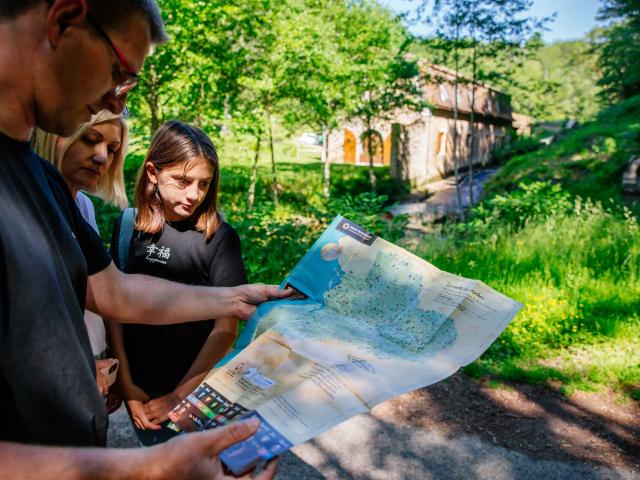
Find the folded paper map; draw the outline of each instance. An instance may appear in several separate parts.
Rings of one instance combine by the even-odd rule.
[[[406,392],[441,381],[481,355],[499,335],[520,309],[521,305],[478,281],[464,278],[442,271],[410,253],[366,231],[356,224],[339,216],[331,224],[282,283],[296,290],[293,298],[262,304],[248,322],[257,326],[257,339],[224,366],[212,370],[198,388],[171,412],[172,429],[187,432],[211,428],[254,415],[261,419],[261,429],[253,437],[224,451],[220,457],[234,473],[239,474],[254,466],[260,459],[269,459],[296,445],[307,441],[354,415],[368,411],[378,403]]]

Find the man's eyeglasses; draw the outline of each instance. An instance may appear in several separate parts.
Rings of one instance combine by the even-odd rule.
[[[133,89],[137,84],[139,80],[139,76],[130,65],[126,58],[122,53],[113,43],[108,35],[93,16],[87,11],[87,19],[92,26],[107,43],[117,58],[119,63],[127,78],[116,86],[113,92],[116,97],[121,98]]]

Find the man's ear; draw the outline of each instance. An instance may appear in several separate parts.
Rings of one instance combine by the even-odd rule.
[[[152,184],[157,185],[158,183],[157,172],[154,166],[151,162],[146,162],[145,165],[145,171],[147,176],[149,180]]]
[[[55,48],[64,34],[70,26],[78,26],[82,25],[86,22],[88,11],[88,6],[85,0],[54,0],[48,11],[47,18],[47,30],[49,42]]]

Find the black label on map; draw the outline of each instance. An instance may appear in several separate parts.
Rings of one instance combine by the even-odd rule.
[[[336,229],[341,232],[349,236],[359,242],[368,246],[371,246],[377,237],[374,235],[368,232],[358,225],[346,219],[342,219],[337,226]]]
[[[287,282],[285,285],[285,289],[290,288],[292,289],[294,293],[289,297],[288,298],[288,299],[299,300],[306,300],[310,297],[304,293],[293,285],[291,283]]]
[[[181,431],[190,432],[213,428],[224,425],[239,415],[245,414],[249,411],[240,405],[230,401],[206,383],[202,383],[189,395],[169,413],[169,418],[174,425],[176,431]]]

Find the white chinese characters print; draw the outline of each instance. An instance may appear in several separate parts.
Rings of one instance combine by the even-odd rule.
[[[145,260],[151,263],[157,263],[166,264],[169,259],[171,255],[171,249],[167,247],[159,246],[153,243],[146,247],[146,253]]]

